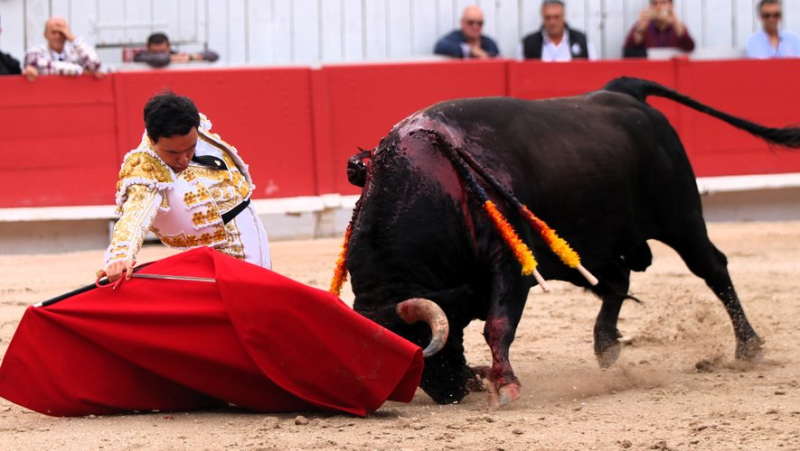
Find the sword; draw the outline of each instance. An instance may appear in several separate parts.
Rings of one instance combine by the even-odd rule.
[[[102,277],[96,284],[88,285],[45,301],[34,304],[34,307],[38,308],[52,305],[68,298],[91,290],[97,288],[97,285],[102,286],[108,285],[110,283],[107,277]],[[170,280],[177,280],[198,282],[215,283],[216,279],[191,276],[162,275],[160,274],[144,274],[135,272],[132,274],[132,278]],[[135,271],[147,265],[143,265],[134,269]]]
[[[214,283],[217,281],[212,278],[207,278],[192,276],[163,275],[159,274],[151,274],[133,273],[132,278],[152,279],[167,280],[177,280],[188,281],[201,282]]]

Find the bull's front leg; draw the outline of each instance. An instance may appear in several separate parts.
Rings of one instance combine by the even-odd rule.
[[[520,395],[520,383],[514,373],[509,360],[509,352],[510,346],[514,339],[517,327],[523,311],[529,288],[518,281],[514,283],[505,280],[493,294],[490,308],[486,320],[484,331],[484,335],[492,353],[492,366],[488,370],[487,376],[490,384],[490,397],[496,396],[496,404],[505,405],[517,399]]]

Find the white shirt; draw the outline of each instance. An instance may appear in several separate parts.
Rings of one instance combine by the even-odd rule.
[[[746,42],[746,54],[748,58],[768,59],[771,58],[795,58],[800,57],[800,36],[794,33],[783,30],[779,30],[779,40],[777,48],[773,47],[769,40],[769,35],[762,29],[750,36]]]
[[[567,44],[569,41],[569,32],[565,27],[562,38],[558,45],[551,40],[546,32],[543,32],[542,54],[541,61],[550,62],[563,62],[572,60],[572,55],[580,53],[580,46],[576,43],[572,43],[570,48]],[[588,60],[596,60],[597,56],[594,50],[592,43],[587,39]],[[517,53],[517,60],[524,60],[524,48],[520,42]]]

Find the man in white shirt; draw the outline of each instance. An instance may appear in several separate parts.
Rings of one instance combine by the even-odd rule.
[[[66,20],[60,17],[54,16],[47,20],[44,35],[47,43],[30,49],[26,52],[23,73],[29,81],[33,81],[40,75],[58,75],[75,76],[82,75],[84,72],[99,75],[101,62],[94,49],[82,40],[73,35]]]
[[[781,4],[779,0],[761,0],[758,5],[758,9],[762,24],[762,30],[757,31],[747,39],[745,48],[747,57],[760,59],[800,57],[800,36],[794,33],[779,29],[780,22],[782,17]]]
[[[585,34],[568,26],[565,21],[565,6],[562,0],[543,0],[541,8],[541,12],[543,27],[538,31],[524,37],[517,53],[518,59],[538,59],[544,61],[570,61],[574,59],[586,59],[593,60],[597,59],[593,46],[588,40]]]

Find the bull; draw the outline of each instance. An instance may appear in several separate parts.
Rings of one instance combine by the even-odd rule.
[[[608,367],[618,358],[621,348],[617,323],[622,303],[629,298],[630,271],[643,271],[653,263],[647,240],[656,239],[675,249],[693,274],[703,279],[724,306],[733,324],[736,359],[753,359],[761,353],[763,342],[747,319],[728,272],[726,256],[709,241],[693,169],[677,133],[661,113],[646,103],[648,96],[664,97],[719,119],[777,145],[800,148],[800,128],[768,128],[716,110],[651,81],[623,77],[610,82],[601,90],[576,97],[531,101],[508,98],[476,98],[442,102],[417,112],[397,124],[375,149],[355,155],[348,164],[349,181],[363,188],[347,233],[347,241],[340,260],[350,273],[356,311],[425,348],[426,362],[420,386],[437,403],[456,403],[487,379],[502,405],[519,398],[520,384],[509,363],[509,352],[530,288],[544,280],[520,273],[520,263],[508,246],[517,232],[518,245],[531,248],[539,263],[536,274],[587,288],[603,301],[593,329],[594,352],[601,367]],[[463,345],[463,330],[473,319],[485,320],[484,335],[492,354],[492,367],[473,368],[467,365]],[[582,273],[564,264],[524,215],[529,210],[566,238],[580,257]],[[501,231],[483,207],[490,201],[511,227],[511,239],[501,239]]]

